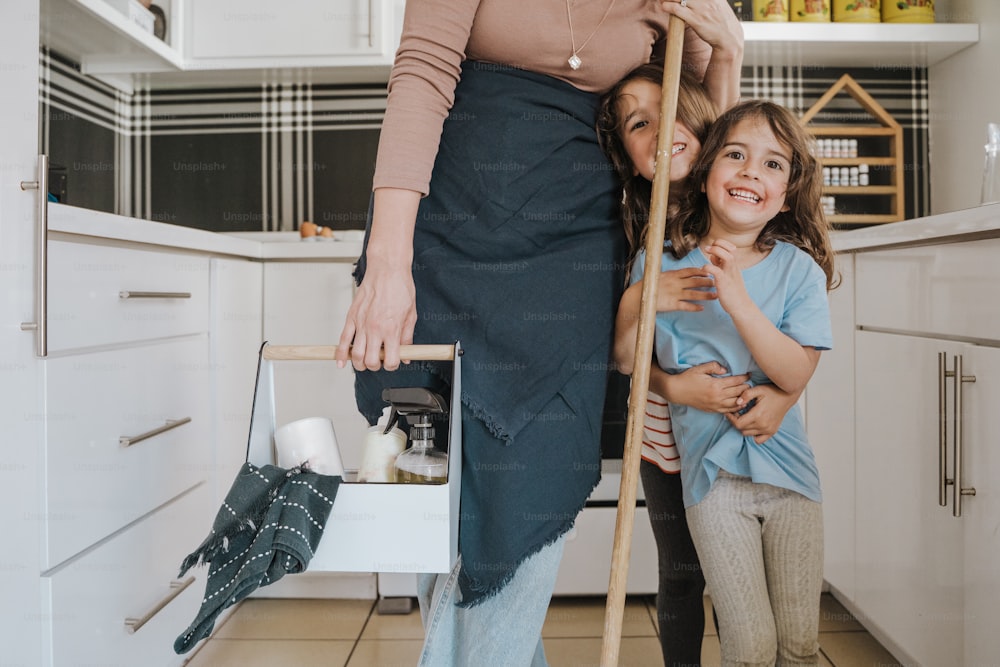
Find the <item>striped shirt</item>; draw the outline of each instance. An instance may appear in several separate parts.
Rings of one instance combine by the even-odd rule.
[[[678,474],[681,468],[680,461],[680,456],[676,446],[672,430],[668,404],[666,399],[652,392],[648,392],[644,418],[643,437],[641,455],[643,459],[658,466],[664,473]]]

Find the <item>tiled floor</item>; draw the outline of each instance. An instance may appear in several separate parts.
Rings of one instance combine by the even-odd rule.
[[[418,610],[406,615],[378,615],[371,600],[332,600],[250,599],[244,602],[191,659],[187,667],[272,667],[279,664],[300,667],[403,667],[415,665],[420,651],[422,631]],[[551,667],[583,667],[600,663],[605,598],[559,598],[551,603],[542,635]],[[825,667],[899,667],[899,663],[831,596],[823,595],[820,623],[821,665]],[[662,667],[651,595],[627,599],[623,624],[619,664],[624,667]],[[709,613],[702,658],[705,667],[719,664],[719,645]]]

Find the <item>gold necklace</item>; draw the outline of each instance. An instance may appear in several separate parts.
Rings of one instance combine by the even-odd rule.
[[[567,61],[570,67],[574,70],[578,70],[582,65],[582,61],[578,54],[582,51],[603,24],[609,15],[616,1],[612,0],[597,26],[594,30],[580,46],[579,48],[576,47],[570,5],[570,0],[566,0],[566,7],[572,47],[572,55]]]

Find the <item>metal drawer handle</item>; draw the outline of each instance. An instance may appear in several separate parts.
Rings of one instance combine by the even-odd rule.
[[[38,208],[35,245],[35,275],[34,321],[21,323],[20,328],[24,331],[34,331],[35,337],[36,357],[47,357],[47,276],[48,204],[48,178],[49,164],[47,155],[41,153],[38,157],[38,175],[36,181],[21,181],[20,186],[21,190],[37,190],[37,208]]]
[[[947,379],[954,374],[947,370],[946,353],[938,352],[938,406],[939,420],[938,437],[939,471],[938,479],[939,483],[939,505],[943,507],[947,506],[947,486],[952,483],[947,474]]]
[[[963,405],[964,383],[974,383],[977,378],[973,375],[963,375],[963,355],[955,355],[954,360],[954,381],[955,385],[954,396],[954,439],[953,443],[954,455],[953,516],[961,518],[962,506],[962,496],[976,496],[976,491],[975,487],[962,487],[962,476],[964,439],[963,422]]]
[[[192,297],[191,292],[169,292],[139,291],[123,290],[119,292],[119,298],[123,300],[128,299],[135,299],[139,298],[148,299],[188,299]]]
[[[144,440],[166,432],[187,423],[191,422],[190,416],[185,418],[174,420],[167,420],[164,425],[135,436],[120,436],[119,441],[120,445],[124,447],[128,447]]]
[[[164,608],[192,584],[195,582],[196,576],[190,576],[182,581],[178,580],[172,580],[169,585],[172,590],[152,608],[139,618],[129,617],[124,620],[124,624],[126,629],[129,634],[134,634]]]

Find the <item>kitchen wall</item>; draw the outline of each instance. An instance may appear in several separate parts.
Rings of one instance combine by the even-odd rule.
[[[933,164],[932,213],[941,213],[978,206],[980,200],[987,122],[1000,122],[1000,87],[998,83],[997,64],[1000,60],[1000,4],[994,0],[951,0],[947,20],[955,22],[977,22],[980,27],[979,42],[929,70],[931,145]]]
[[[363,228],[377,146],[378,130],[385,106],[384,84],[338,85],[311,83],[305,74],[301,80],[248,87],[223,87],[121,92],[79,73],[77,65],[46,49],[42,51],[42,150],[66,169],[66,203],[138,217],[218,231],[295,230],[304,219],[337,229]],[[853,77],[903,125],[907,218],[925,215],[930,209],[928,162],[928,86],[926,69],[898,68],[849,69]],[[808,109],[846,70],[808,67],[747,67],[744,72],[742,96],[768,98],[801,113]],[[834,100],[815,121],[835,124],[870,123],[869,115],[845,93]]]

